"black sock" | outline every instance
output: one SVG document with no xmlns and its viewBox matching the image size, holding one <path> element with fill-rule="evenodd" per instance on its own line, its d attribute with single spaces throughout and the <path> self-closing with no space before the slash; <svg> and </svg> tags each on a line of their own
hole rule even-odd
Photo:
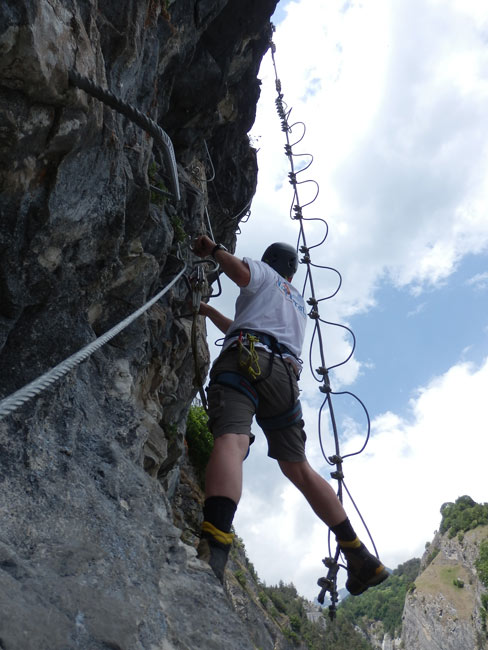
<svg viewBox="0 0 488 650">
<path fill-rule="evenodd" d="M 337 540 L 340 546 L 343 546 L 351 550 L 358 548 L 362 545 L 358 538 L 348 518 L 347 517 L 344 521 L 334 526 L 330 527 L 331 531 L 335 534 Z"/>
<path fill-rule="evenodd" d="M 221 531 L 227 533 L 229 533 L 231 529 L 233 519 L 238 505 L 231 498 L 220 496 L 213 496 L 206 499 L 205 501 L 203 510 L 204 520 L 210 523 Z"/>
</svg>

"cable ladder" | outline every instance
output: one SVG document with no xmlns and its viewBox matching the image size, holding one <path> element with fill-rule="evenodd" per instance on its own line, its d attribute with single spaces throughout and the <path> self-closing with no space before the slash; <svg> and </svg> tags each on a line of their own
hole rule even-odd
<svg viewBox="0 0 488 650">
<path fill-rule="evenodd" d="M 324 219 L 306 218 L 303 214 L 303 209 L 315 202 L 319 193 L 319 184 L 314 180 L 298 181 L 298 175 L 309 169 L 313 161 L 313 155 L 306 153 L 295 154 L 292 149 L 303 140 L 306 130 L 305 124 L 301 122 L 289 123 L 291 110 L 286 107 L 275 60 L 276 46 L 271 38 L 270 45 L 277 97 L 275 103 L 282 130 L 286 137 L 285 152 L 290 165 L 289 181 L 293 189 L 293 198 L 290 210 L 290 218 L 299 222 L 299 231 L 297 243 L 297 251 L 302 254 L 301 263 L 306 265 L 306 275 L 302 292 L 303 297 L 308 286 L 311 294 L 306 303 L 311 307 L 308 315 L 314 322 L 314 329 L 310 346 L 309 358 L 311 374 L 320 384 L 319 389 L 325 396 L 319 409 L 318 420 L 319 441 L 322 454 L 329 465 L 335 465 L 335 470 L 331 472 L 331 477 L 338 481 L 337 495 L 342 504 L 344 490 L 349 497 L 368 535 L 377 557 L 377 550 L 370 532 L 357 506 L 344 481 L 343 462 L 345 458 L 360 454 L 366 447 L 370 434 L 370 419 L 366 407 L 358 397 L 349 391 L 334 392 L 330 384 L 329 371 L 347 363 L 354 353 L 356 341 L 354 334 L 347 326 L 326 321 L 321 318 L 318 304 L 335 296 L 340 289 L 342 282 L 341 274 L 334 268 L 312 263 L 311 251 L 324 243 L 328 235 L 328 224 Z M 367 431 L 363 445 L 358 452 L 341 455 L 339 436 L 331 395 L 350 395 L 362 406 L 367 422 Z M 340 561 L 340 549 L 338 543 L 333 553 L 331 545 L 331 534 L 329 529 L 328 542 L 328 556 L 322 560 L 328 571 L 326 576 L 319 578 L 318 585 L 321 589 L 317 600 L 323 605 L 327 591 L 330 595 L 329 618 L 335 618 L 339 596 L 337 589 L 337 575 L 341 567 L 346 568 Z M 325 361 L 324 341 L 321 329 L 321 323 L 332 326 L 338 326 L 348 331 L 353 339 L 350 352 L 346 359 L 328 368 Z M 312 268 L 319 268 L 336 273 L 339 279 L 337 288 L 332 294 L 324 298 L 317 299 Z M 327 405 L 334 441 L 335 454 L 327 456 L 324 448 L 321 429 L 322 412 Z M 304 226 L 304 221 L 321 221 L 325 226 L 325 234 L 321 241 L 311 246 L 307 244 L 306 234 Z M 316 186 L 315 196 L 302 206 L 299 197 L 299 186 L 310 182 Z M 320 365 L 314 371 L 312 357 L 315 338 L 318 342 Z M 308 163 L 297 172 L 294 162 L 294 157 L 309 157 Z M 300 138 L 292 144 L 290 136 L 297 125 L 302 125 L 303 131 Z"/>
</svg>

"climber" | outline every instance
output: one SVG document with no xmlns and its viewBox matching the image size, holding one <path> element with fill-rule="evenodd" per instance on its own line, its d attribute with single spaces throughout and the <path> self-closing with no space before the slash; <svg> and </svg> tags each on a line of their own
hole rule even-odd
<svg viewBox="0 0 488 650">
<path fill-rule="evenodd" d="M 274 243 L 267 248 L 260 261 L 237 258 L 207 236 L 200 236 L 194 242 L 193 251 L 201 258 L 212 255 L 224 273 L 240 287 L 233 321 L 208 304 L 201 302 L 200 314 L 209 318 L 225 335 L 222 352 L 212 366 L 208 391 L 209 425 L 214 438 L 214 446 L 206 471 L 205 496 L 202 527 L 198 556 L 209 563 L 221 583 L 232 542 L 231 526 L 242 492 L 242 463 L 248 452 L 251 436 L 251 425 L 254 414 L 267 439 L 269 456 L 277 460 L 283 473 L 302 493 L 318 517 L 330 527 L 346 560 L 348 577 L 346 587 L 351 594 L 356 595 L 385 580 L 389 574 L 380 561 L 367 550 L 354 531 L 345 511 L 333 489 L 308 463 L 305 453 L 305 434 L 297 382 L 301 367 L 300 355 L 306 324 L 305 300 L 290 282 L 298 267 L 298 257 L 294 248 L 285 243 Z"/>
</svg>

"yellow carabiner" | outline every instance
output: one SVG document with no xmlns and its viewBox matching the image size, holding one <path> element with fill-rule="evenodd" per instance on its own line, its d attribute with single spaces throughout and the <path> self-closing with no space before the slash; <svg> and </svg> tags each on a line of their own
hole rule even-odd
<svg viewBox="0 0 488 650">
<path fill-rule="evenodd" d="M 255 343 L 259 342 L 259 338 L 249 334 L 246 334 L 246 338 L 249 344 L 249 350 L 244 346 L 240 336 L 239 339 L 239 365 L 247 370 L 252 379 L 256 379 L 261 373 L 258 354 L 255 348 Z M 242 358 L 242 353 L 244 350 L 248 356 L 246 360 Z"/>
</svg>

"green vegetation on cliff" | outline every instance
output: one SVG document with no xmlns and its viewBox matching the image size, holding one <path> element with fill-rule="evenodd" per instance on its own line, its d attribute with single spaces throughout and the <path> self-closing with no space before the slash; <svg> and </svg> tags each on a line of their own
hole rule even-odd
<svg viewBox="0 0 488 650">
<path fill-rule="evenodd" d="M 488 540 L 484 540 L 480 545 L 480 549 L 479 556 L 475 564 L 480 580 L 485 587 L 488 588 Z"/>
<path fill-rule="evenodd" d="M 189 458 L 196 471 L 200 484 L 203 485 L 205 469 L 209 459 L 213 446 L 213 437 L 208 427 L 208 417 L 203 406 L 193 405 L 190 408 L 187 419 L 186 438 L 188 449 Z"/>
<path fill-rule="evenodd" d="M 330 622 L 327 610 L 321 611 L 318 605 L 314 605 L 299 595 L 294 585 L 280 581 L 278 585 L 268 586 L 260 580 L 252 563 L 247 556 L 243 541 L 236 535 L 231 553 L 230 568 L 237 583 L 251 601 L 263 611 L 279 629 L 290 644 L 300 650 L 373 650 L 371 645 L 355 627 L 355 622 L 339 615 L 334 622 Z"/>
<path fill-rule="evenodd" d="M 300 596 L 293 584 L 285 584 L 281 582 L 276 586 L 269 586 L 261 585 L 259 598 L 264 607 L 280 625 L 286 637 L 297 645 L 303 644 L 309 650 L 372 650 L 372 648 L 368 641 L 355 629 L 354 620 L 340 614 L 340 609 L 336 620 L 330 622 L 326 610 L 314 621 L 309 620 L 310 610 L 310 604 Z"/>
<path fill-rule="evenodd" d="M 450 502 L 444 503 L 441 507 L 441 512 L 442 518 L 440 528 L 441 533 L 448 532 L 449 538 L 453 538 L 457 533 L 463 533 L 479 526 L 488 524 L 488 503 L 478 504 L 470 497 L 466 495 L 458 498 L 454 503 Z"/>
<path fill-rule="evenodd" d="M 480 580 L 486 589 L 488 586 L 488 540 L 484 540 L 481 544 L 478 558 L 475 564 Z M 481 612 L 483 627 L 486 633 L 487 628 L 488 610 L 488 592 L 481 595 Z"/>
</svg>

